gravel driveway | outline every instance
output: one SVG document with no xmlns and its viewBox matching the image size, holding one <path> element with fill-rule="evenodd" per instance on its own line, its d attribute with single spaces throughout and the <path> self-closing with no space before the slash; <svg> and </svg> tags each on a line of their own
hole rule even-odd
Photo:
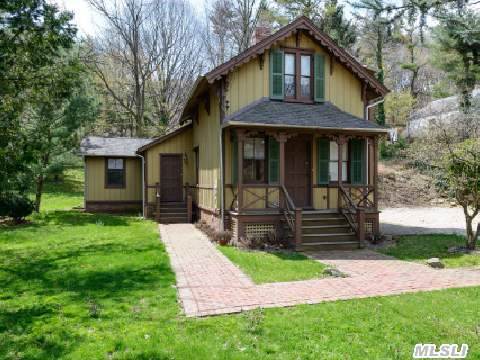
<svg viewBox="0 0 480 360">
<path fill-rule="evenodd" d="M 380 217 L 380 224 L 381 232 L 385 234 L 397 235 L 416 234 L 448 233 L 465 234 L 465 220 L 462 208 L 457 207 L 451 208 L 429 207 L 431 208 L 388 208 L 381 210 Z M 477 219 L 474 226 L 479 222 L 480 215 Z"/>
</svg>

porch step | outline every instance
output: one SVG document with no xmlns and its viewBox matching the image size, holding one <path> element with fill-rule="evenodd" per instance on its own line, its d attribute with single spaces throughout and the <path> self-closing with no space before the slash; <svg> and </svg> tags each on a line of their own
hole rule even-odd
<svg viewBox="0 0 480 360">
<path fill-rule="evenodd" d="M 163 224 L 182 223 L 188 223 L 187 207 L 185 202 L 161 202 L 160 207 L 160 212 L 159 223 Z M 154 211 L 154 217 L 156 217 L 156 211 Z"/>
<path fill-rule="evenodd" d="M 304 243 L 295 247 L 297 251 L 303 251 L 307 252 L 312 251 L 320 251 L 343 250 L 354 250 L 359 248 L 359 244 L 358 241 L 340 242 L 333 241 L 329 242 L 309 243 Z"/>
<path fill-rule="evenodd" d="M 346 232 L 344 233 L 326 233 L 318 234 L 320 233 L 308 234 L 302 234 L 302 243 L 306 243 L 339 242 L 346 242 L 357 241 L 356 234 L 353 232 Z"/>
<path fill-rule="evenodd" d="M 330 224 L 328 225 L 302 225 L 302 234 L 325 234 L 346 233 L 350 233 L 351 229 L 349 225 L 347 224 Z"/>
</svg>

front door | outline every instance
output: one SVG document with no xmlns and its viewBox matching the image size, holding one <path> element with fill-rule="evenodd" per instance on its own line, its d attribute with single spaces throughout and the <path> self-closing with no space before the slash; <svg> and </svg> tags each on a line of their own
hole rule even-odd
<svg viewBox="0 0 480 360">
<path fill-rule="evenodd" d="M 307 207 L 311 206 L 311 137 L 307 136 L 295 136 L 287 141 L 285 145 L 285 186 L 296 207 Z"/>
<path fill-rule="evenodd" d="M 183 201 L 183 179 L 182 154 L 160 154 L 160 173 L 161 201 L 170 202 Z"/>
</svg>

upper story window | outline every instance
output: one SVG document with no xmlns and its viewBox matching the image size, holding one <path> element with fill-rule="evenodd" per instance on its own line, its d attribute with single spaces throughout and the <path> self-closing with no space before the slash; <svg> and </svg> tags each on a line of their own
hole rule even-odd
<svg viewBox="0 0 480 360">
<path fill-rule="evenodd" d="M 272 50 L 270 56 L 270 97 L 273 99 L 281 99 L 291 101 L 301 101 L 305 102 L 318 101 L 324 101 L 325 90 L 324 77 L 324 56 L 321 54 L 315 54 L 308 50 L 300 49 L 287 49 L 283 50 Z"/>
<path fill-rule="evenodd" d="M 106 161 L 105 188 L 125 188 L 125 162 L 123 158 L 107 158 Z"/>
</svg>

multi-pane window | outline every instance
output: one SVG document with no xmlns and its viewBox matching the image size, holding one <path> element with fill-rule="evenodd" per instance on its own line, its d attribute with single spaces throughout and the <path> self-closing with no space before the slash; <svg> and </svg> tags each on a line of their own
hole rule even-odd
<svg viewBox="0 0 480 360">
<path fill-rule="evenodd" d="M 105 183 L 106 187 L 112 187 L 121 188 L 125 187 L 125 168 L 124 159 L 120 158 L 108 158 L 106 166 L 106 179 Z"/>
<path fill-rule="evenodd" d="M 338 181 L 338 166 L 339 152 L 338 145 L 336 141 L 330 141 L 330 149 L 329 154 L 330 152 L 329 171 L 329 181 Z M 346 182 L 348 178 L 348 148 L 346 144 L 342 146 L 342 182 Z"/>
<path fill-rule="evenodd" d="M 302 98 L 311 98 L 311 56 L 309 55 L 301 55 L 301 68 L 300 89 L 300 93 Z"/>
<path fill-rule="evenodd" d="M 312 60 L 311 55 L 298 52 L 295 53 L 285 53 L 284 64 L 284 93 L 286 99 L 307 100 L 311 100 L 312 96 Z"/>
<path fill-rule="evenodd" d="M 266 147 L 266 139 L 262 137 L 258 137 L 254 138 L 249 138 L 245 139 L 243 153 L 243 178 L 245 183 L 266 182 L 265 171 L 266 165 L 265 161 L 266 157 L 265 151 Z"/>
<path fill-rule="evenodd" d="M 296 73 L 295 54 L 285 53 L 285 64 L 284 79 L 285 83 L 284 87 L 285 91 L 285 97 L 290 98 L 296 98 Z"/>
</svg>

